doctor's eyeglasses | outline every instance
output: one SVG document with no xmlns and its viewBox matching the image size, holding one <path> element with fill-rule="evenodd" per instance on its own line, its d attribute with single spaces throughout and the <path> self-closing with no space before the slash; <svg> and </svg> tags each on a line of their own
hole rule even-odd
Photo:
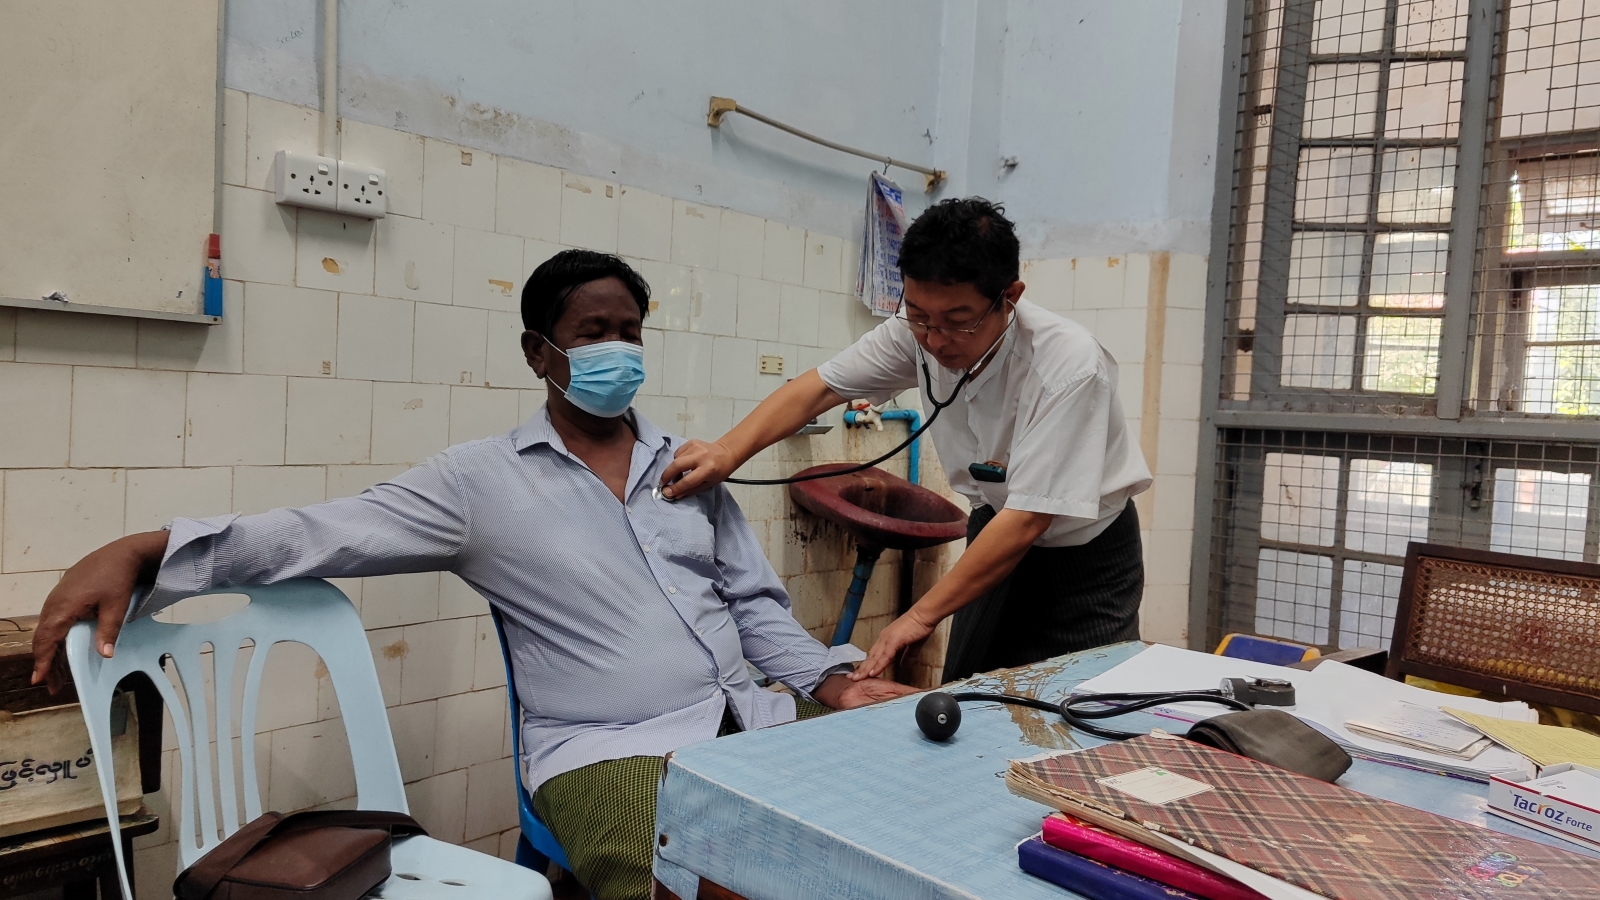
<svg viewBox="0 0 1600 900">
<path fill-rule="evenodd" d="M 970 337 L 976 333 L 988 316 L 1003 304 L 1005 297 L 998 297 L 991 306 L 972 326 L 963 328 L 936 326 L 926 323 L 914 321 L 909 318 L 903 300 L 896 318 L 902 319 L 916 336 L 926 336 L 930 333 L 945 337 L 960 338 Z"/>
</svg>

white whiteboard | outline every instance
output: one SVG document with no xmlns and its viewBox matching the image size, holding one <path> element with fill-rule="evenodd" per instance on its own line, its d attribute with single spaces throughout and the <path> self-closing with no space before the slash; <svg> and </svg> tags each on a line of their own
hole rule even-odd
<svg viewBox="0 0 1600 900">
<path fill-rule="evenodd" d="M 215 172 L 218 0 L 0 0 L 0 297 L 36 300 L 59 290 L 73 303 L 188 314 L 199 312 L 207 235 L 212 231 Z"/>
</svg>

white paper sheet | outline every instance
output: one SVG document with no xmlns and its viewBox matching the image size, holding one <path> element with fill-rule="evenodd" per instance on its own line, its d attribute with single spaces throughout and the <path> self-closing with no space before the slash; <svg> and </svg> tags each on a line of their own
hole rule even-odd
<svg viewBox="0 0 1600 900">
<path fill-rule="evenodd" d="M 1600 810 L 1600 778 L 1580 770 L 1570 770 L 1565 772 L 1525 782 L 1524 786 L 1561 800 L 1585 807 L 1592 810 Z"/>
<path fill-rule="evenodd" d="M 1150 766 L 1120 775 L 1097 779 L 1098 783 L 1133 797 L 1147 804 L 1162 805 L 1213 790 L 1212 785 L 1171 772 L 1158 766 Z"/>
<path fill-rule="evenodd" d="M 1436 708 L 1398 701 L 1358 719 L 1347 720 L 1345 727 L 1354 733 L 1383 740 L 1386 734 L 1399 740 L 1388 742 L 1410 747 L 1405 740 L 1426 746 L 1413 748 L 1470 757 L 1476 755 L 1475 745 L 1488 742 L 1486 738 L 1475 728 Z M 1357 726 L 1362 726 L 1379 734 L 1362 733 Z"/>
<path fill-rule="evenodd" d="M 1156 833 L 1157 838 L 1198 857 L 1211 865 L 1217 871 L 1274 900 L 1328 900 L 1323 897 L 1306 889 L 1271 876 L 1250 867 L 1177 840 L 1167 835 Z"/>
</svg>

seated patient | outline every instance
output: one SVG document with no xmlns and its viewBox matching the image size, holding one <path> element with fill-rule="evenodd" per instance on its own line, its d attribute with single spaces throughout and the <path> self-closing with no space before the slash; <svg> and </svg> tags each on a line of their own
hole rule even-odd
<svg viewBox="0 0 1600 900">
<path fill-rule="evenodd" d="M 510 434 L 457 445 L 359 496 L 256 515 L 174 520 L 167 531 L 130 535 L 92 553 L 67 572 L 46 601 L 37 630 L 35 681 L 51 677 L 51 663 L 69 626 L 78 619 L 98 618 L 97 643 L 107 657 L 124 618 L 149 615 L 187 595 L 210 587 L 274 582 L 301 576 L 347 577 L 441 570 L 457 573 L 503 615 L 523 717 L 524 772 L 538 812 L 566 851 L 580 882 L 599 898 L 644 898 L 650 895 L 655 799 L 665 753 L 729 730 L 758 728 L 910 693 L 913 689 L 876 678 L 853 683 L 842 675 L 865 655 L 852 646 L 828 648 L 809 636 L 791 616 L 788 596 L 735 502 L 722 488 L 672 503 L 651 494 L 682 439 L 664 432 L 629 408 L 644 376 L 641 328 L 650 289 L 639 275 L 614 255 L 569 249 L 538 266 L 522 291 L 523 347 L 528 363 L 550 388 L 547 405 Z M 799 698 L 757 688 L 746 669 L 746 659 Z M 128 610 L 130 591 L 141 578 L 155 587 L 138 609 Z"/>
</svg>

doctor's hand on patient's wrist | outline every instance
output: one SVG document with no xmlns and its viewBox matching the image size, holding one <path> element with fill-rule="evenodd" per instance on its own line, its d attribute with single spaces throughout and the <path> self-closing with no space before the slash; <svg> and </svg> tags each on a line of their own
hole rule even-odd
<svg viewBox="0 0 1600 900">
<path fill-rule="evenodd" d="M 674 500 L 689 496 L 720 483 L 734 472 L 742 462 L 722 441 L 712 442 L 690 440 L 677 449 L 673 461 L 664 472 L 661 483 L 664 497 Z"/>
<path fill-rule="evenodd" d="M 903 650 L 929 637 L 937 625 L 937 620 L 928 623 L 915 605 L 882 631 L 868 652 L 867 657 L 848 678 L 858 682 L 881 675 L 897 658 Z"/>
</svg>

